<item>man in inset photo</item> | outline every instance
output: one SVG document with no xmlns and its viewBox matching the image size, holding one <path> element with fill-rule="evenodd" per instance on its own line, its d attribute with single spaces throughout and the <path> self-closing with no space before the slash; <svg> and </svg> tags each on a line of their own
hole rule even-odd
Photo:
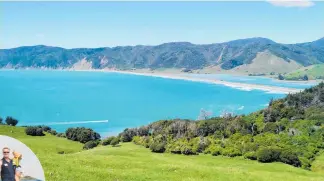
<svg viewBox="0 0 324 181">
<path fill-rule="evenodd" d="M 1 181 L 18 181 L 15 178 L 16 172 L 15 174 L 15 169 L 13 165 L 13 161 L 9 158 L 10 153 L 10 149 L 7 147 L 5 147 L 2 149 L 3 157 L 0 161 L 0 165 Z"/>
</svg>

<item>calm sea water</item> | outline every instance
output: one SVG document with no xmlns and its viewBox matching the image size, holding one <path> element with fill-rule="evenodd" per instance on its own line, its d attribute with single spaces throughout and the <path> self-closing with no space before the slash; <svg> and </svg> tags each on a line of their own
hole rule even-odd
<svg viewBox="0 0 324 181">
<path fill-rule="evenodd" d="M 244 91 L 220 85 L 202 83 L 180 80 L 174 80 L 161 78 L 101 72 L 76 72 L 54 71 L 0 71 L 0 116 L 4 117 L 9 115 L 19 119 L 19 125 L 38 125 L 40 124 L 49 125 L 60 132 L 65 131 L 69 127 L 83 126 L 92 128 L 98 132 L 105 136 L 118 133 L 127 127 L 134 127 L 143 125 L 162 119 L 183 118 L 196 119 L 201 109 L 213 112 L 214 117 L 220 115 L 224 110 L 238 114 L 249 113 L 265 107 L 271 98 L 279 98 L 285 96 L 282 94 L 271 94 L 256 90 L 254 91 Z M 108 122 L 101 120 L 109 120 Z"/>
</svg>

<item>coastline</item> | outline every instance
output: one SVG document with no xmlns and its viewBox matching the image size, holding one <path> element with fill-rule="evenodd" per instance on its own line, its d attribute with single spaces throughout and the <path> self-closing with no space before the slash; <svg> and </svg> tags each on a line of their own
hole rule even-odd
<svg viewBox="0 0 324 181">
<path fill-rule="evenodd" d="M 246 91 L 257 90 L 266 91 L 264 92 L 271 93 L 282 94 L 297 93 L 301 91 L 302 91 L 302 89 L 290 88 L 283 87 L 271 86 L 255 84 L 242 83 L 232 82 L 215 79 L 211 80 L 212 79 L 208 79 L 189 77 L 185 76 L 185 74 L 155 73 L 143 73 L 128 71 L 127 71 L 106 70 L 102 72 L 107 72 L 125 74 L 154 77 L 165 78 L 170 79 L 183 80 L 187 81 L 200 82 L 212 84 L 223 85 L 229 87 Z"/>
<path fill-rule="evenodd" d="M 190 73 L 185 73 L 174 70 L 166 71 L 150 71 L 145 69 L 137 70 L 127 70 L 127 71 L 112 69 L 17 69 L 20 70 L 42 70 L 47 71 L 45 70 L 54 71 L 68 71 L 95 72 L 116 73 L 143 76 L 163 78 L 189 81 L 206 83 L 210 84 L 223 85 L 229 87 L 246 91 L 258 90 L 268 92 L 266 93 L 281 94 L 298 93 L 304 89 L 291 88 L 275 86 L 245 83 L 233 82 L 216 79 L 211 79 L 201 78 L 190 76 L 186 76 Z M 14 69 L 0 69 L 3 70 L 16 70 Z M 309 83 L 312 81 L 306 81 L 305 83 Z M 290 82 L 289 80 L 284 82 Z"/>
</svg>

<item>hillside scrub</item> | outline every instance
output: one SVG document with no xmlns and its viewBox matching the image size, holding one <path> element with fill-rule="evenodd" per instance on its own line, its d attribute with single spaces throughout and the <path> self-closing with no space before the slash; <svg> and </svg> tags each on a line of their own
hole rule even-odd
<svg viewBox="0 0 324 181">
<path fill-rule="evenodd" d="M 143 127 L 125 129 L 119 136 L 123 142 L 128 142 L 132 140 L 135 144 L 141 145 L 149 149 L 153 152 L 161 153 L 166 152 L 177 154 L 194 155 L 202 153 L 215 155 L 222 155 L 230 157 L 243 156 L 248 159 L 257 160 L 260 162 L 281 162 L 306 169 L 310 169 L 311 165 L 320 150 L 324 150 L 324 82 L 320 84 L 296 94 L 290 94 L 283 99 L 275 100 L 271 100 L 268 107 L 260 111 L 246 115 L 220 117 L 216 117 L 206 120 L 196 121 L 175 119 L 177 120 L 163 120 L 155 122 Z"/>
</svg>

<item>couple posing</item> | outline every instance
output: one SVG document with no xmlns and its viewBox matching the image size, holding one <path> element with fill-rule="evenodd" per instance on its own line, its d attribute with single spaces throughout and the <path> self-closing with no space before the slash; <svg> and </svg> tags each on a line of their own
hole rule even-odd
<svg viewBox="0 0 324 181">
<path fill-rule="evenodd" d="M 1 181 L 20 181 L 21 173 L 21 167 L 19 164 L 20 159 L 21 161 L 22 156 L 21 154 L 14 151 L 13 154 L 14 158 L 12 159 L 11 160 L 9 156 L 10 154 L 10 150 L 7 146 L 2 149 L 3 157 L 0 161 L 0 165 Z"/>
</svg>

